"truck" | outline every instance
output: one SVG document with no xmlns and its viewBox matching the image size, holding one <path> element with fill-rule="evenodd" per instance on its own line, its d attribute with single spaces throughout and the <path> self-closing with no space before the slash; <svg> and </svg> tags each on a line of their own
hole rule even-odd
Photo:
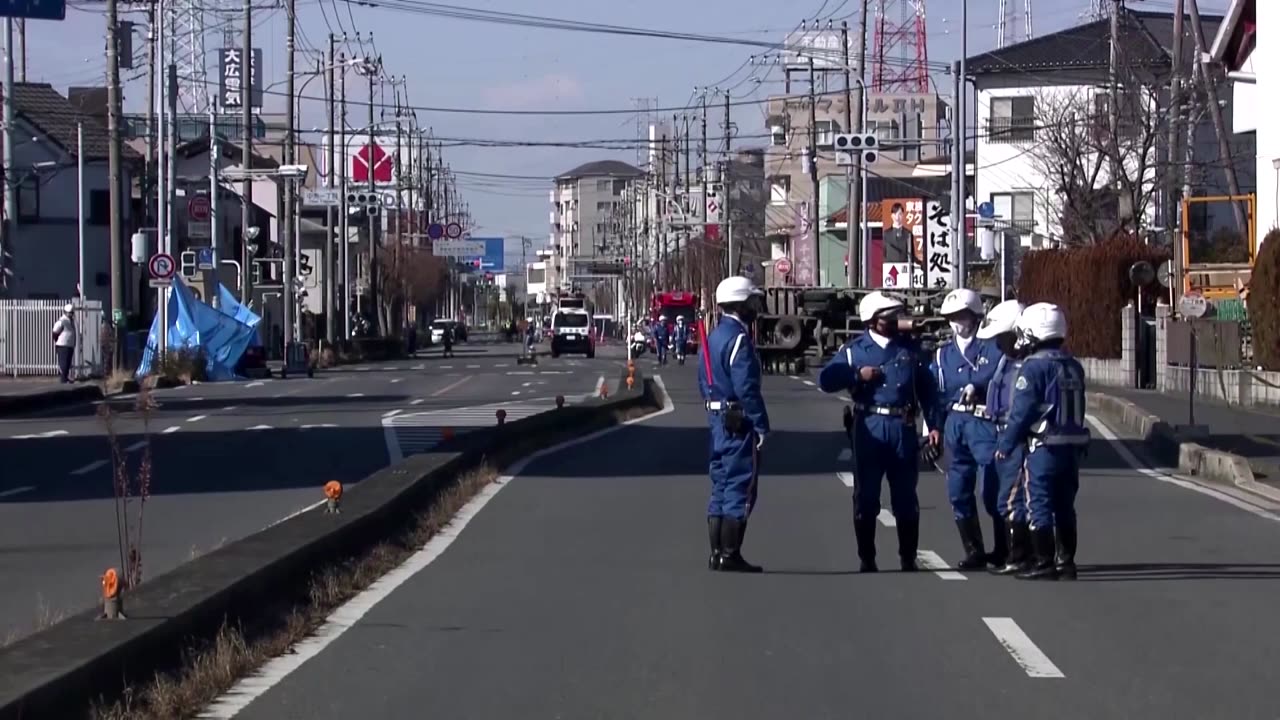
<svg viewBox="0 0 1280 720">
<path fill-rule="evenodd" d="M 684 318 L 685 324 L 689 329 L 686 342 L 686 354 L 691 355 L 696 354 L 698 338 L 696 328 L 699 312 L 699 296 L 695 293 L 684 291 L 658 291 L 651 296 L 649 316 L 651 325 L 657 323 L 660 317 L 665 316 L 668 336 L 674 337 L 677 316 Z M 652 337 L 649 342 L 652 346 Z"/>
</svg>

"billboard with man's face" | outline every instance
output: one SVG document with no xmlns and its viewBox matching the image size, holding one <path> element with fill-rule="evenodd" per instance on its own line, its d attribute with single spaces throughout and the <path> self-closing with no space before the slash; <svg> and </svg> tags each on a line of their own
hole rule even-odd
<svg viewBox="0 0 1280 720">
<path fill-rule="evenodd" d="M 880 204 L 882 216 L 883 258 L 881 274 L 881 286 L 887 288 L 925 287 L 923 259 L 924 229 L 924 204 L 922 199 L 916 198 L 884 199 Z"/>
</svg>

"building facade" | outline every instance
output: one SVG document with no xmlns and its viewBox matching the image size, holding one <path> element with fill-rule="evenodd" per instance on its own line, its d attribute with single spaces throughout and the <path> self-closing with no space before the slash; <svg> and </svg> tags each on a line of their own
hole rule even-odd
<svg viewBox="0 0 1280 720">
<path fill-rule="evenodd" d="M 630 184 L 644 174 L 629 163 L 613 160 L 586 163 L 556 177 L 550 196 L 550 248 L 553 253 L 554 277 L 559 285 L 548 290 L 569 290 L 575 283 L 574 276 L 584 274 L 579 267 L 621 256 L 623 249 L 623 233 L 618 221 L 625 202 L 624 194 Z"/>
</svg>

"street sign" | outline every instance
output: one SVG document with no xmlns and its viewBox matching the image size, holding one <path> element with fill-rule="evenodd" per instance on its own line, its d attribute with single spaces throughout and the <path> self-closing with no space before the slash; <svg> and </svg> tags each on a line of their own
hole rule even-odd
<svg viewBox="0 0 1280 720">
<path fill-rule="evenodd" d="M 201 270 L 210 270 L 214 269 L 213 248 L 200 248 L 197 252 L 197 268 Z"/>
<path fill-rule="evenodd" d="M 485 244 L 479 241 L 459 240 L 438 240 L 432 244 L 433 254 L 437 256 L 461 258 L 483 255 L 485 251 Z"/>
<path fill-rule="evenodd" d="M 393 165 L 392 158 L 375 139 L 361 146 L 352 159 L 352 180 L 357 183 L 368 183 L 370 179 L 370 168 L 372 168 L 373 182 L 377 184 L 390 184 L 393 180 Z"/>
<path fill-rule="evenodd" d="M 188 215 L 191 220 L 201 222 L 210 220 L 211 206 L 209 197 L 206 195 L 193 195 L 188 202 Z"/>
<path fill-rule="evenodd" d="M 437 240 L 443 237 L 445 233 L 445 229 L 443 225 L 439 223 L 432 223 L 428 226 L 427 233 L 428 239 Z"/>
<path fill-rule="evenodd" d="M 456 240 L 462 236 L 462 228 L 460 224 L 456 222 L 450 222 L 446 227 L 446 234 L 449 239 Z M 481 250 L 477 254 L 484 254 L 483 245 L 481 245 Z"/>
<path fill-rule="evenodd" d="M 981 219 L 992 219 L 995 215 L 995 208 L 992 202 L 987 201 L 978 204 L 977 209 L 977 213 Z"/>
<path fill-rule="evenodd" d="M 195 240 L 203 240 L 211 238 L 211 225 L 210 221 L 193 221 L 188 221 L 187 234 L 188 239 Z"/>
<path fill-rule="evenodd" d="M 152 288 L 166 288 L 171 286 L 172 278 L 156 278 L 154 277 L 149 279 L 149 286 Z"/>
<path fill-rule="evenodd" d="M 1171 260 L 1167 260 L 1162 263 L 1157 272 L 1157 279 L 1159 283 L 1165 287 L 1172 287 L 1173 275 L 1173 268 Z"/>
<path fill-rule="evenodd" d="M 776 272 L 782 275 L 790 275 L 792 268 L 792 264 L 789 258 L 783 257 L 776 260 L 774 264 L 774 268 Z"/>
<path fill-rule="evenodd" d="M 392 192 L 382 193 L 381 198 L 383 207 L 387 209 L 395 209 L 398 205 L 398 199 L 395 193 Z"/>
<path fill-rule="evenodd" d="M 66 0 L 0 0 L 0 16 L 5 17 L 65 21 L 66 11 Z"/>
<path fill-rule="evenodd" d="M 1184 293 L 1179 300 L 1178 307 L 1182 315 L 1191 318 L 1202 318 L 1209 314 L 1210 306 L 1206 298 L 1202 295 L 1198 293 Z"/>
<path fill-rule="evenodd" d="M 158 279 L 168 280 L 172 278 L 176 271 L 176 264 L 174 258 L 170 255 L 163 253 L 157 253 L 151 257 L 148 263 L 148 268 L 151 278 Z"/>
<path fill-rule="evenodd" d="M 313 206 L 335 207 L 341 205 L 341 195 L 338 189 L 332 188 L 326 188 L 315 190 L 303 190 L 303 204 Z"/>
</svg>

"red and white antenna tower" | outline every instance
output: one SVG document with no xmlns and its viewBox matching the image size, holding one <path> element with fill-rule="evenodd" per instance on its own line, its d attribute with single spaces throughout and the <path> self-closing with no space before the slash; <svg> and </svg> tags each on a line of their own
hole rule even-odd
<svg viewBox="0 0 1280 720">
<path fill-rule="evenodd" d="M 878 0 L 875 21 L 872 74 L 873 90 L 880 92 L 929 93 L 929 82 L 925 0 Z"/>
</svg>

